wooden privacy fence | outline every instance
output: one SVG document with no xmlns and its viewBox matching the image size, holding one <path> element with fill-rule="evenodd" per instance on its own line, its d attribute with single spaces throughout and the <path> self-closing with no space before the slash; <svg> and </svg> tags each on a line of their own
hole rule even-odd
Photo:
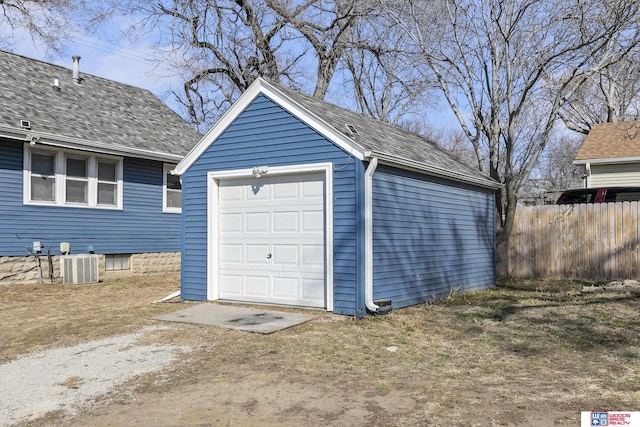
<svg viewBox="0 0 640 427">
<path fill-rule="evenodd" d="M 639 243 L 640 231 L 637 224 L 640 213 L 639 202 L 518 207 L 509 247 L 509 273 L 512 277 L 525 278 L 608 280 L 635 278 L 640 278 L 638 263 L 640 247 Z"/>
</svg>

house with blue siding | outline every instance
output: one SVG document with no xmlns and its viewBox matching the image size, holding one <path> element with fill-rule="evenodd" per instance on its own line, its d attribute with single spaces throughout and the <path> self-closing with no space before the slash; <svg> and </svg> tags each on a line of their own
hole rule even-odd
<svg viewBox="0 0 640 427">
<path fill-rule="evenodd" d="M 80 57 L 74 57 L 69 69 L 0 50 L 0 220 L 0 283 L 52 279 L 48 264 L 56 265 L 54 276 L 59 276 L 57 257 L 62 254 L 95 254 L 99 256 L 100 274 L 179 271 L 179 254 L 181 242 L 181 186 L 179 177 L 169 173 L 183 157 L 200 140 L 201 135 L 149 91 L 80 72 Z"/>
<path fill-rule="evenodd" d="M 265 80 L 258 79 L 177 166 L 174 172 L 182 176 L 183 194 L 183 234 L 181 272 L 181 296 L 183 300 L 223 300 L 320 308 L 337 313 L 361 317 L 371 313 L 385 314 L 391 309 L 422 303 L 451 293 L 485 289 L 495 284 L 495 191 L 501 185 L 454 157 L 434 143 L 402 129 L 363 116 Z"/>
</svg>

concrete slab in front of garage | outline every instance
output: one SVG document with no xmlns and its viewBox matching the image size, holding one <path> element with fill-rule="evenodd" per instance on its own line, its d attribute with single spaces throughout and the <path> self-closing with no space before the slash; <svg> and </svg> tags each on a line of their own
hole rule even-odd
<svg viewBox="0 0 640 427">
<path fill-rule="evenodd" d="M 256 333 L 269 334 L 300 324 L 312 319 L 311 315 L 281 312 L 243 307 L 204 303 L 192 307 L 156 317 L 157 320 L 201 324 Z"/>
</svg>

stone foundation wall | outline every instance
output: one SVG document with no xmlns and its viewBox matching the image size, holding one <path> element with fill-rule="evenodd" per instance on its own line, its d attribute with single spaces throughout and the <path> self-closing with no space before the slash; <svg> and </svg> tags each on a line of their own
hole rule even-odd
<svg viewBox="0 0 640 427">
<path fill-rule="evenodd" d="M 14 257 L 0 257 L 0 284 L 37 282 L 41 280 L 45 282 L 50 282 L 49 265 L 47 256 L 40 256 L 37 258 L 33 256 L 18 256 Z M 53 257 L 54 273 L 54 278 L 59 274 L 59 261 L 54 260 L 58 257 Z"/>
<path fill-rule="evenodd" d="M 0 284 L 44 282 L 42 283 L 61 282 L 60 265 L 60 255 L 52 256 L 53 274 L 53 282 L 51 278 L 48 256 L 40 254 L 37 258 L 33 256 L 0 256 Z M 131 255 L 129 270 L 105 271 L 105 256 L 100 254 L 98 260 L 99 279 L 132 275 L 157 274 L 180 274 L 180 252 L 158 253 L 135 254 Z"/>
<path fill-rule="evenodd" d="M 171 253 L 157 253 L 131 254 L 130 269 L 128 270 L 105 271 L 105 257 L 100 255 L 99 264 L 100 277 L 115 275 L 135 275 L 142 274 L 171 273 L 180 273 L 181 257 L 179 252 Z"/>
</svg>

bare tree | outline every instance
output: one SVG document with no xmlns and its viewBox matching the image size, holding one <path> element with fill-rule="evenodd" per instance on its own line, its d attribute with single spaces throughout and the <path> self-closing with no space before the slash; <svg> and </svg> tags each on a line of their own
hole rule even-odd
<svg viewBox="0 0 640 427">
<path fill-rule="evenodd" d="M 315 97 L 324 98 L 348 47 L 353 45 L 354 28 L 371 10 L 363 0 L 322 1 L 318 0 L 297 1 L 287 0 L 219 0 L 202 2 L 195 0 L 161 0 L 158 4 L 135 0 L 124 2 L 112 1 L 113 8 L 121 13 L 127 11 L 140 17 L 131 34 L 152 33 L 158 39 L 157 47 L 162 53 L 158 60 L 169 64 L 185 81 L 182 92 L 173 92 L 193 122 L 204 129 L 211 125 L 252 82 L 258 75 L 312 93 Z"/>
<path fill-rule="evenodd" d="M 73 22 L 70 16 L 73 12 L 84 8 L 84 2 L 69 0 L 0 0 L 0 27 L 8 28 L 10 33 L 19 29 L 24 29 L 31 35 L 35 42 L 55 51 L 63 50 L 64 43 L 71 31 L 70 26 Z"/>
<path fill-rule="evenodd" d="M 474 152 L 472 148 L 469 144 L 466 135 L 459 129 L 449 128 L 433 131 L 431 134 L 431 139 L 435 141 L 446 150 L 450 152 L 460 160 L 472 166 L 476 163 L 477 160 Z"/>
<path fill-rule="evenodd" d="M 262 2 L 249 0 L 222 0 L 202 2 L 198 1 L 163 0 L 157 3 L 138 2 L 134 0 L 125 4 L 116 2 L 116 7 L 128 9 L 141 18 L 130 32 L 136 35 L 142 32 L 157 37 L 158 60 L 168 63 L 184 80 L 182 92 L 174 92 L 176 99 L 184 106 L 191 121 L 204 130 L 259 76 L 278 81 L 282 78 L 292 78 L 291 73 L 304 52 L 292 52 L 286 45 L 293 37 L 284 30 L 286 23 Z"/>
<path fill-rule="evenodd" d="M 504 187 L 496 198 L 497 216 L 498 273 L 506 273 L 507 249 L 517 205 L 517 192 L 526 182 L 551 136 L 561 108 L 574 93 L 596 73 L 619 61 L 637 45 L 638 2 L 591 0 L 570 0 L 563 2 L 547 0 L 411 0 L 392 4 L 389 0 L 379 0 L 392 21 L 402 28 L 415 45 L 417 65 L 436 78 L 443 94 L 475 151 L 478 168 L 503 183 Z"/>
<path fill-rule="evenodd" d="M 417 73 L 414 64 L 407 60 L 406 50 L 411 48 L 407 43 L 404 34 L 384 19 L 374 10 L 354 28 L 353 41 L 342 57 L 347 71 L 344 77 L 343 85 L 346 92 L 353 91 L 353 100 L 358 111 L 382 121 L 396 124 L 408 129 L 416 127 L 417 121 L 425 118 L 423 112 L 434 104 L 432 95 L 434 87 Z"/>
<path fill-rule="evenodd" d="M 559 191 L 575 188 L 579 188 L 583 186 L 583 168 L 572 164 L 584 140 L 584 135 L 575 134 L 569 135 L 565 134 L 556 138 L 552 138 L 541 157 L 538 169 L 540 178 L 545 181 L 548 190 Z"/>
<path fill-rule="evenodd" d="M 560 111 L 560 116 L 567 128 L 582 134 L 588 134 L 593 124 L 608 122 L 614 122 L 640 119 L 640 68 L 638 64 L 640 60 L 640 54 L 637 50 L 631 52 L 629 56 L 620 62 L 611 65 L 595 75 L 578 91 L 569 100 Z"/>
<path fill-rule="evenodd" d="M 336 103 L 386 121 L 401 123 L 412 115 L 424 109 L 426 86 L 423 79 L 418 80 L 413 65 L 397 52 L 403 48 L 404 34 L 392 28 L 388 20 L 382 20 L 373 0 L 214 0 L 203 2 L 195 0 L 162 0 L 158 3 L 150 3 L 139 0 L 110 0 L 102 9 L 106 11 L 94 21 L 97 25 L 106 16 L 126 13 L 137 20 L 128 35 L 155 37 L 158 54 L 156 60 L 171 70 L 186 83 L 172 93 L 184 109 L 182 113 L 202 130 L 206 130 L 259 75 L 324 99 L 332 96 L 331 84 L 340 96 Z M 345 97 L 343 93 L 353 93 L 355 97 Z"/>
<path fill-rule="evenodd" d="M 360 18 L 367 16 L 371 11 L 367 3 L 360 0 L 347 0 L 332 2 L 328 2 L 312 0 L 299 3 L 288 0 L 266 0 L 267 5 L 277 12 L 281 19 L 304 37 L 315 54 L 317 64 L 313 96 L 321 99 L 325 97 L 330 83 L 348 46 L 353 43 L 354 29 Z"/>
</svg>

